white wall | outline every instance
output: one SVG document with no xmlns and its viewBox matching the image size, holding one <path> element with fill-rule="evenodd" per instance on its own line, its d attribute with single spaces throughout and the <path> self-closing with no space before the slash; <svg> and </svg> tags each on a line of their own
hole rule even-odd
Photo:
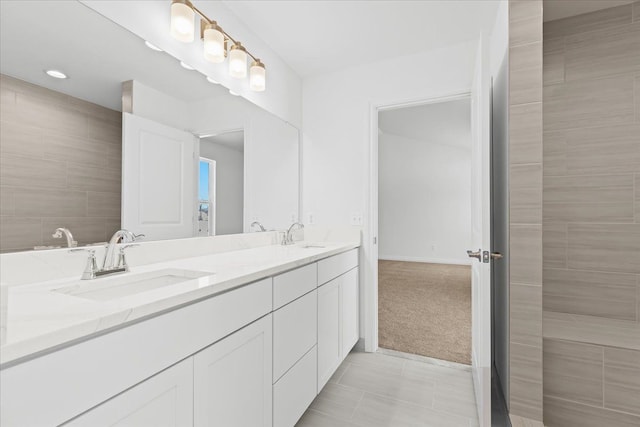
<svg viewBox="0 0 640 427">
<path fill-rule="evenodd" d="M 426 139 L 418 140 L 396 135 L 381 133 L 379 137 L 379 259 L 423 262 L 469 264 L 465 250 L 470 248 L 471 226 L 471 215 L 470 206 L 471 196 L 470 169 L 471 165 L 470 132 L 467 137 L 466 148 Z M 457 125 L 465 126 L 465 122 Z M 471 124 L 467 121 L 466 128 Z"/>
<path fill-rule="evenodd" d="M 384 105 L 432 98 L 469 91 L 477 43 L 474 41 L 424 53 L 374 63 L 347 69 L 343 71 L 306 78 L 303 83 L 303 189 L 303 212 L 313 213 L 316 223 L 324 225 L 349 225 L 350 214 L 357 212 L 365 214 L 365 227 L 369 182 L 368 178 L 371 109 L 372 105 Z"/>
<path fill-rule="evenodd" d="M 243 233 L 244 179 L 244 156 L 243 152 L 220 144 L 210 140 L 200 139 L 200 156 L 209 159 L 216 161 L 216 168 L 215 185 L 216 189 L 215 210 L 215 225 L 216 235 Z"/>
<path fill-rule="evenodd" d="M 371 122 L 374 107 L 434 98 L 470 91 L 475 61 L 477 42 L 472 41 L 435 50 L 350 68 L 337 72 L 313 76 L 303 80 L 303 220 L 312 212 L 315 224 L 328 226 L 349 226 L 351 213 L 362 213 L 364 221 L 361 278 L 361 334 L 365 339 L 365 350 L 372 351 L 377 340 L 376 334 L 375 311 L 377 296 L 372 286 L 376 275 L 372 260 L 378 248 L 372 244 L 374 240 L 370 197 L 371 181 L 369 166 L 370 162 Z"/>
</svg>

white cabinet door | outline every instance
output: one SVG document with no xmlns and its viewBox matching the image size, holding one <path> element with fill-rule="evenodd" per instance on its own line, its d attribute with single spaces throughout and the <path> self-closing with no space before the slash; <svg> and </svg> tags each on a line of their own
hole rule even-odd
<svg viewBox="0 0 640 427">
<path fill-rule="evenodd" d="M 358 322 L 359 310 L 359 302 L 358 271 L 356 267 L 342 276 L 341 291 L 341 319 L 342 341 L 342 359 L 344 359 L 354 346 L 358 340 L 359 336 L 359 326 Z"/>
<path fill-rule="evenodd" d="M 111 399 L 65 424 L 66 426 L 81 427 L 115 426 L 120 427 L 181 427 L 193 425 L 193 358 L 188 358 Z"/>
<path fill-rule="evenodd" d="M 272 423 L 272 316 L 270 314 L 251 324 L 196 354 L 194 358 L 194 423 L 195 427 L 214 426 L 237 427 L 270 427 Z"/>
<path fill-rule="evenodd" d="M 339 277 L 318 288 L 318 392 L 320 392 L 342 361 L 340 314 L 340 294 L 342 277 Z"/>
</svg>

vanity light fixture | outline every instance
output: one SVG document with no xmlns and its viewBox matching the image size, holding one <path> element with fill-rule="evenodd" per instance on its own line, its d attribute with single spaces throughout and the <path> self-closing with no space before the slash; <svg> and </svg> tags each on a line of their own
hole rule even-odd
<svg viewBox="0 0 640 427">
<path fill-rule="evenodd" d="M 233 38 L 220 27 L 216 21 L 212 20 L 205 15 L 188 0 L 172 0 L 171 7 L 170 34 L 177 40 L 187 43 L 194 41 L 195 27 L 194 22 L 196 14 L 201 17 L 200 26 L 200 36 L 203 41 L 203 55 L 206 60 L 213 63 L 222 63 L 229 55 L 229 73 L 232 77 L 240 79 L 247 77 L 247 61 L 249 56 L 253 60 L 249 72 L 249 88 L 254 91 L 264 91 L 266 86 L 266 72 L 265 65 L 245 48 L 241 43 Z"/>
<path fill-rule="evenodd" d="M 52 70 L 45 70 L 45 73 L 51 77 L 58 79 L 67 79 L 68 77 L 66 74 L 58 70 Z"/>
<path fill-rule="evenodd" d="M 233 96 L 239 96 L 239 94 L 229 89 L 229 94 Z"/>
<path fill-rule="evenodd" d="M 182 61 L 180 61 L 180 65 L 184 68 L 191 71 L 196 70 L 193 67 L 186 63 Z"/>
<path fill-rule="evenodd" d="M 153 44 L 148 41 L 145 41 L 145 45 L 149 48 L 155 51 L 162 52 L 163 52 L 163 50 Z"/>
<path fill-rule="evenodd" d="M 211 77 L 207 77 L 207 81 L 213 84 L 219 84 L 219 82 L 212 78 Z"/>
</svg>

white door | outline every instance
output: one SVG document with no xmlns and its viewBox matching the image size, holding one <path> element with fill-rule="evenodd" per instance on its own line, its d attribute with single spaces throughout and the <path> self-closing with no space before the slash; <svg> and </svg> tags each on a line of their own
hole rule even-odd
<svg viewBox="0 0 640 427">
<path fill-rule="evenodd" d="M 196 186 L 198 166 L 198 149 L 197 140 L 194 135 L 144 118 L 124 113 L 123 118 L 122 206 L 122 227 L 136 233 L 144 233 L 147 240 L 174 239 L 194 236 L 196 215 Z"/>
<path fill-rule="evenodd" d="M 268 315 L 196 354 L 194 358 L 194 427 L 222 426 L 227 427 L 272 427 L 272 316 Z"/>
<path fill-rule="evenodd" d="M 193 358 L 188 358 L 183 361 L 169 368 L 74 419 L 64 426 L 82 427 L 114 426 L 121 427 L 176 427 L 189 426 L 193 424 Z"/>
<path fill-rule="evenodd" d="M 488 58 L 488 51 L 485 38 L 481 37 L 477 53 L 476 66 L 472 89 L 471 125 L 472 129 L 472 199 L 471 203 L 472 221 L 472 247 L 468 255 L 475 258 L 472 264 L 472 368 L 475 392 L 480 424 L 481 427 L 491 427 L 491 299 L 490 240 L 490 96 L 491 87 Z"/>
</svg>

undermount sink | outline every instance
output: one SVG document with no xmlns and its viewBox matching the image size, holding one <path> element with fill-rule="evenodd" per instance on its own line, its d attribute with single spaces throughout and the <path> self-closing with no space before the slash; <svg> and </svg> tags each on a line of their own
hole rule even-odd
<svg viewBox="0 0 640 427">
<path fill-rule="evenodd" d="M 88 299 L 100 301 L 105 301 L 129 296 L 173 285 L 207 276 L 214 274 L 210 272 L 193 271 L 178 269 L 164 269 L 145 273 L 133 274 L 90 280 L 84 280 L 75 282 L 71 285 L 67 285 L 53 290 L 55 292 Z"/>
<path fill-rule="evenodd" d="M 304 248 L 325 248 L 326 246 L 320 244 L 308 243 L 303 243 L 299 245 L 299 247 Z"/>
</svg>

